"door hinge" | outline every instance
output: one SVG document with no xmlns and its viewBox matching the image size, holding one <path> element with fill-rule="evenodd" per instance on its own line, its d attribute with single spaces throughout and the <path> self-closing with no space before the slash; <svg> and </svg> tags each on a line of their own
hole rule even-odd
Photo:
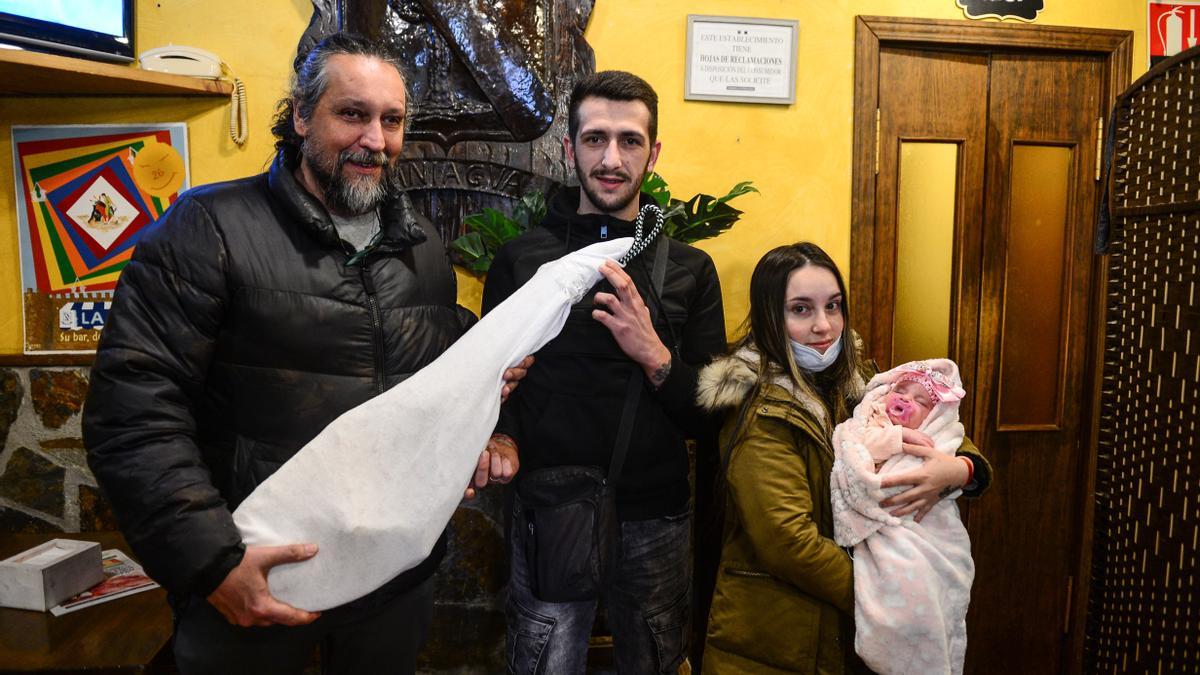
<svg viewBox="0 0 1200 675">
<path fill-rule="evenodd" d="M 1068 576 L 1066 580 L 1066 596 L 1063 626 L 1063 634 L 1066 635 L 1070 633 L 1073 605 L 1073 576 Z"/>
<path fill-rule="evenodd" d="M 881 134 L 881 112 L 879 108 L 877 108 L 875 118 L 875 145 L 874 168 L 874 173 L 877 175 L 880 169 L 880 156 Z"/>
<path fill-rule="evenodd" d="M 1104 124 L 1104 119 L 1102 115 L 1098 120 L 1096 142 L 1095 178 L 1098 182 L 1101 178 L 1103 154 Z"/>
</svg>

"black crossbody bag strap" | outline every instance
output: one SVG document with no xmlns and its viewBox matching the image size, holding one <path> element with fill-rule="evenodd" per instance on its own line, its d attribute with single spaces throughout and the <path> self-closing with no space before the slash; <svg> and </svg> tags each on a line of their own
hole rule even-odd
<svg viewBox="0 0 1200 675">
<path fill-rule="evenodd" d="M 610 486 L 614 485 L 621 472 L 632 433 L 635 413 L 639 403 L 643 387 L 641 380 L 643 376 L 639 368 L 634 367 L 628 382 L 621 420 L 618 428 L 614 450 L 607 480 Z M 668 257 L 669 240 L 665 234 L 660 234 L 657 244 L 651 277 L 654 293 L 661 298 Z M 653 325 L 656 313 L 653 305 L 647 304 Z"/>
</svg>

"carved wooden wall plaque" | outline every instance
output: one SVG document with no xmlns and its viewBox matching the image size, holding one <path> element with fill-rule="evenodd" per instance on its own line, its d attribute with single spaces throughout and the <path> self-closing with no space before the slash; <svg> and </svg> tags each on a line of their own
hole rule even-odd
<svg viewBox="0 0 1200 675">
<path fill-rule="evenodd" d="M 594 54 L 582 36 L 595 0 L 313 0 L 314 14 L 297 50 L 301 55 L 324 36 L 344 28 L 391 44 L 407 66 L 414 114 L 404 147 L 401 181 L 416 206 L 431 218 L 447 243 L 459 235 L 464 216 L 488 206 L 503 210 L 527 192 L 575 180 L 560 143 L 567 132 L 567 108 L 571 89 L 579 78 L 594 71 Z"/>
</svg>

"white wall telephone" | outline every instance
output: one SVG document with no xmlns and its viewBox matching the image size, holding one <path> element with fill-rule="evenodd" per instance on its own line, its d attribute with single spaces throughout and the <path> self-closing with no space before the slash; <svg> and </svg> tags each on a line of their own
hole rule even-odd
<svg viewBox="0 0 1200 675">
<path fill-rule="evenodd" d="M 233 85 L 233 91 L 231 95 L 230 137 L 239 147 L 245 143 L 247 135 L 246 94 L 243 82 L 232 74 L 228 66 L 213 53 L 194 47 L 170 45 L 147 50 L 139 56 L 139 65 L 144 70 L 180 75 L 213 79 L 219 79 L 224 71 L 228 72 Z"/>
<path fill-rule="evenodd" d="M 216 79 L 221 76 L 221 60 L 210 52 L 192 47 L 169 45 L 148 50 L 139 55 L 139 64 L 142 69 L 147 70 L 189 76 Z"/>
</svg>

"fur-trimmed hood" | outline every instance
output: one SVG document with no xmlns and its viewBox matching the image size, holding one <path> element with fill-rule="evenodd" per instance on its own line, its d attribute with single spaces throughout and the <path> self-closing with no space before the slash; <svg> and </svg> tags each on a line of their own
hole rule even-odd
<svg viewBox="0 0 1200 675">
<path fill-rule="evenodd" d="M 759 353 L 753 346 L 744 346 L 732 355 L 718 358 L 701 370 L 698 378 L 697 401 L 705 410 L 712 412 L 740 406 L 758 383 Z M 768 364 L 769 382 L 780 388 L 790 397 L 798 400 L 809 397 L 802 394 L 791 377 L 776 366 Z"/>
<path fill-rule="evenodd" d="M 759 352 L 751 346 L 744 346 L 732 355 L 716 359 L 700 371 L 697 387 L 697 401 L 701 407 L 710 412 L 734 409 L 741 405 L 754 389 L 758 382 Z M 811 395 L 800 390 L 790 376 L 774 365 L 768 365 L 769 382 L 776 386 L 768 388 L 764 395 L 781 400 L 789 398 L 807 411 L 823 424 L 828 424 L 828 414 L 823 403 Z"/>
<path fill-rule="evenodd" d="M 752 344 L 740 348 L 734 354 L 717 358 L 700 371 L 697 387 L 697 403 L 709 413 L 736 408 L 741 405 L 758 384 L 759 353 Z M 827 419 L 824 405 L 810 394 L 801 391 L 789 375 L 776 366 L 769 365 L 768 375 L 771 384 L 776 385 L 786 395 L 814 414 L 819 419 Z M 865 380 L 860 373 L 854 373 L 855 387 L 860 395 L 865 389 Z M 861 354 L 864 348 L 861 338 L 855 333 L 853 337 Z"/>
<path fill-rule="evenodd" d="M 753 389 L 758 380 L 757 371 L 758 352 L 745 347 L 735 354 L 716 358 L 699 372 L 697 387 L 697 401 L 704 410 L 711 412 L 732 408 L 740 405 Z"/>
</svg>

